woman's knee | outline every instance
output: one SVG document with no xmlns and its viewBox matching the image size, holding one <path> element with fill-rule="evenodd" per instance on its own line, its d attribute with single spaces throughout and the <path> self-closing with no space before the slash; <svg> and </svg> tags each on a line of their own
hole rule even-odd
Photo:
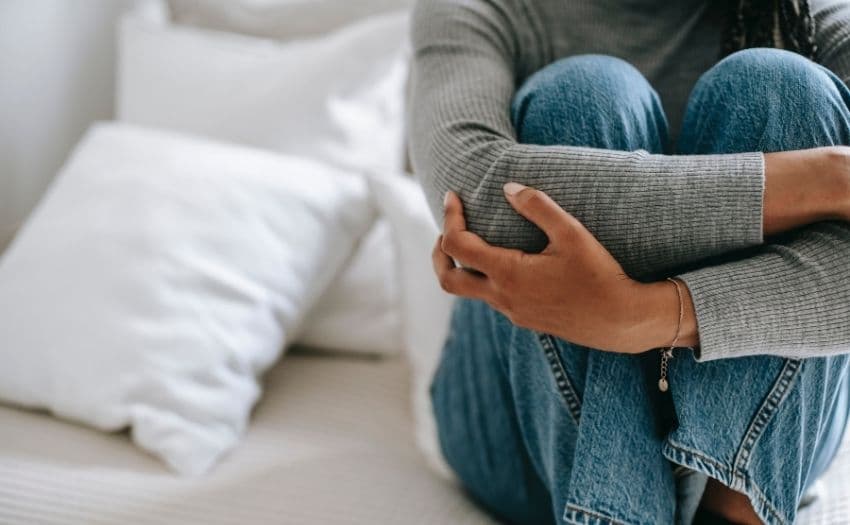
<svg viewBox="0 0 850 525">
<path fill-rule="evenodd" d="M 775 112 L 779 110 L 799 109 L 802 116 L 808 116 L 806 110 L 830 108 L 835 102 L 847 107 L 846 93 L 840 80 L 823 67 L 800 55 L 784 50 L 765 48 L 756 48 L 739 51 L 725 58 L 705 73 L 697 84 L 695 91 L 705 90 L 736 101 L 739 105 L 752 106 L 758 109 Z"/>
<path fill-rule="evenodd" d="M 846 143 L 850 136 L 848 125 L 850 121 L 850 92 L 840 79 L 825 68 L 795 53 L 778 49 L 754 48 L 733 53 L 719 62 L 702 76 L 694 87 L 683 124 L 680 149 L 684 153 L 730 152 L 751 150 L 774 151 Z"/>
<path fill-rule="evenodd" d="M 558 60 L 530 76 L 515 94 L 511 109 L 511 116 L 520 142 L 544 145 L 571 145 L 625 150 L 644 149 L 659 153 L 667 139 L 667 124 L 658 96 L 648 82 L 634 66 L 618 58 L 602 55 L 581 55 Z"/>
</svg>

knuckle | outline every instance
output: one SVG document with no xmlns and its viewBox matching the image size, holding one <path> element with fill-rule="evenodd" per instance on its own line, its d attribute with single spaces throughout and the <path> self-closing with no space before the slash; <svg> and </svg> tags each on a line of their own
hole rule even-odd
<svg viewBox="0 0 850 525">
<path fill-rule="evenodd" d="M 526 200 L 527 204 L 532 207 L 540 207 L 543 203 L 543 198 L 541 193 L 537 190 L 532 190 Z"/>
<path fill-rule="evenodd" d="M 436 272 L 437 281 L 441 288 L 445 290 L 448 285 L 448 272 L 444 269 L 437 269 Z"/>
<path fill-rule="evenodd" d="M 444 236 L 442 244 L 442 250 L 447 253 L 453 254 L 458 252 L 459 246 L 459 241 L 458 237 L 456 233 L 449 233 Z"/>
<path fill-rule="evenodd" d="M 441 278 L 439 281 L 441 288 L 444 292 L 451 293 L 453 292 L 453 288 L 449 281 L 445 278 Z"/>
<path fill-rule="evenodd" d="M 505 290 L 513 290 L 517 285 L 518 275 L 513 261 L 508 258 L 503 258 L 496 267 L 494 274 L 495 279 L 498 281 L 500 287 Z"/>
</svg>

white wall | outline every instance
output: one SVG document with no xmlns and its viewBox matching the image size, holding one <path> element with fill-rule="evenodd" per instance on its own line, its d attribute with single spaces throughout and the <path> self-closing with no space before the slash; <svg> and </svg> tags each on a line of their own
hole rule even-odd
<svg viewBox="0 0 850 525">
<path fill-rule="evenodd" d="M 0 0 L 0 251 L 37 201 L 73 145 L 93 120 L 110 118 L 112 114 L 115 52 L 115 22 L 120 13 L 131 4 L 131 0 Z"/>
</svg>

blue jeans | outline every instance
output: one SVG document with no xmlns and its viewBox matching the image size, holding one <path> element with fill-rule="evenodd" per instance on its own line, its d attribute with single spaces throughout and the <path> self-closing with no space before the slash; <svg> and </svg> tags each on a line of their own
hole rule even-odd
<svg viewBox="0 0 850 525">
<path fill-rule="evenodd" d="M 644 367 L 656 354 L 629 355 L 601 352 L 513 325 L 508 319 L 482 302 L 460 299 L 455 304 L 450 332 L 431 391 L 443 454 L 471 495 L 498 518 L 515 523 L 645 524 L 687 523 L 692 519 L 708 476 L 746 494 L 765 523 L 792 524 L 803 492 L 821 475 L 835 454 L 848 419 L 848 355 L 798 360 L 766 355 L 698 363 L 686 349 L 669 364 L 676 424 L 660 432 L 657 423 L 664 415 L 648 385 L 657 381 L 657 369 Z M 621 60 L 604 56 L 577 56 L 557 61 L 530 77 L 516 94 L 511 112 L 520 142 L 685 154 L 788 150 L 850 143 L 850 91 L 831 72 L 801 57 L 784 51 L 757 49 L 732 54 L 704 74 L 693 90 L 677 144 L 670 144 L 666 119 L 657 95 L 636 69 Z"/>
</svg>

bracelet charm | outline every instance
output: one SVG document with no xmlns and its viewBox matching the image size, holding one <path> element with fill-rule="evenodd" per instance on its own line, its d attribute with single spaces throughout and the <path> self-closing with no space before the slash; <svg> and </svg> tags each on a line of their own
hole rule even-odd
<svg viewBox="0 0 850 525">
<path fill-rule="evenodd" d="M 660 377 L 658 383 L 658 387 L 661 392 L 667 392 L 669 389 L 669 383 L 667 377 L 669 360 L 673 357 L 673 351 L 680 337 L 682 323 L 684 315 L 684 311 L 682 295 L 680 286 L 677 280 L 668 277 L 667 280 L 674 284 L 678 298 L 679 310 L 678 320 L 674 337 L 672 342 L 669 347 L 660 349 L 661 354 L 660 369 Z"/>
</svg>

